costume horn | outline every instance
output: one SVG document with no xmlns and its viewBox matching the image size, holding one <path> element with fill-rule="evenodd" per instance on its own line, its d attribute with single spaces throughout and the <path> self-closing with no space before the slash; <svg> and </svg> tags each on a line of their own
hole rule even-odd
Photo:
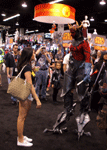
<svg viewBox="0 0 107 150">
<path fill-rule="evenodd" d="M 70 24 L 68 24 L 69 29 L 73 28 L 74 27 Z"/>
</svg>

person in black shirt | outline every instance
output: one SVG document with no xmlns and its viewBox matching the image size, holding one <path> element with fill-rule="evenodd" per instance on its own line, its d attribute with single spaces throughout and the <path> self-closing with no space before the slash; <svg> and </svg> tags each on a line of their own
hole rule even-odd
<svg viewBox="0 0 107 150">
<path fill-rule="evenodd" d="M 56 103 L 57 103 L 57 96 L 58 92 L 61 87 L 60 78 L 61 72 L 60 68 L 61 70 L 61 63 L 57 62 L 55 62 L 55 70 L 53 71 L 52 78 L 51 82 L 53 90 L 53 102 Z"/>
<path fill-rule="evenodd" d="M 56 54 L 55 55 L 55 61 L 62 63 L 61 64 L 61 77 L 63 78 L 64 73 L 63 70 L 63 59 L 62 46 L 60 45 L 58 45 L 58 50 Z"/>
<path fill-rule="evenodd" d="M 49 66 L 48 71 L 49 69 L 48 73 L 47 86 L 46 92 L 47 91 L 49 91 L 49 87 L 48 86 L 50 85 L 50 81 L 52 76 L 52 71 L 54 70 L 55 64 L 54 66 L 55 61 L 53 55 L 52 51 L 51 53 L 50 51 L 49 54 L 51 62 L 50 61 Z M 50 94 L 46 93 L 47 96 L 50 96 L 48 95 Z"/>
<path fill-rule="evenodd" d="M 15 44 L 13 46 L 13 54 L 10 53 L 7 58 L 6 62 L 6 66 L 7 74 L 8 84 L 9 84 L 12 77 L 12 76 L 16 76 L 18 72 L 17 67 L 18 62 L 20 58 L 20 55 L 18 53 L 18 46 L 19 45 Z M 11 96 L 12 103 L 13 105 L 17 104 L 17 99 Z"/>
<path fill-rule="evenodd" d="M 49 66 L 52 70 L 54 67 L 54 65 L 55 61 L 54 56 L 52 52 L 49 53 L 49 54 L 51 58 L 50 66 Z"/>
<path fill-rule="evenodd" d="M 98 81 L 97 81 L 95 86 L 94 87 L 93 92 L 91 98 L 91 108 L 92 112 L 93 110 L 97 112 L 98 112 L 98 109 L 99 111 L 101 104 L 100 106 L 99 102 L 101 98 L 101 95 L 99 91 L 99 79 L 100 81 L 103 77 L 103 75 L 105 71 L 105 67 L 107 67 L 107 63 L 104 68 L 103 66 L 103 68 L 101 72 L 100 77 L 98 79 Z M 94 66 L 93 71 L 91 78 L 90 87 L 93 87 L 95 81 L 97 77 L 99 71 L 103 63 L 104 59 L 103 57 L 104 57 L 105 52 L 102 51 L 101 54 L 101 56 L 98 62 L 96 62 Z"/>
<path fill-rule="evenodd" d="M 35 100 L 36 100 L 36 104 L 37 104 L 36 108 L 41 108 L 41 103 L 35 91 L 35 89 L 32 82 L 32 77 L 31 73 L 32 69 L 31 65 L 31 61 L 34 60 L 35 56 L 34 52 L 32 48 L 24 48 L 22 52 L 20 60 L 18 64 L 18 71 L 19 73 L 24 66 L 26 67 L 22 70 L 21 77 L 22 79 L 26 79 L 26 83 L 27 82 L 31 84 L 31 93 L 25 101 L 21 100 L 19 102 L 19 113 L 17 121 L 17 133 L 18 131 L 17 146 L 20 146 L 29 147 L 33 146 L 33 143 L 29 143 L 32 142 L 32 139 L 27 137 L 23 135 L 24 125 L 25 120 L 29 111 L 31 107 L 31 104 L 32 100 L 30 95 L 32 94 Z"/>
</svg>

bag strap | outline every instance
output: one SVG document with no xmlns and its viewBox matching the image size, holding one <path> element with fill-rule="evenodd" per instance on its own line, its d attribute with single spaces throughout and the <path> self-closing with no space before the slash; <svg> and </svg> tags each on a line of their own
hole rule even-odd
<svg viewBox="0 0 107 150">
<path fill-rule="evenodd" d="M 16 78 L 21 76 L 21 74 L 23 70 L 26 66 L 25 64 L 19 73 L 16 77 Z"/>
</svg>

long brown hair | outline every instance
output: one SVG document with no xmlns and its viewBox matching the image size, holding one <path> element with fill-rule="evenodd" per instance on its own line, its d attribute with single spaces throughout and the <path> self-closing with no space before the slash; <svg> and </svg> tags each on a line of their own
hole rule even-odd
<svg viewBox="0 0 107 150">
<path fill-rule="evenodd" d="M 21 55 L 18 65 L 18 73 L 22 68 L 23 66 L 30 63 L 31 58 L 33 54 L 33 49 L 31 47 L 27 47 L 23 49 Z"/>
</svg>

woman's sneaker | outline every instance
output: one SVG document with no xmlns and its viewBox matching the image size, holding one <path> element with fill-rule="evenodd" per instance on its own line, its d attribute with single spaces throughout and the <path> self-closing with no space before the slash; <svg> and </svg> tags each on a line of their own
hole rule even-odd
<svg viewBox="0 0 107 150">
<path fill-rule="evenodd" d="M 30 138 L 29 138 L 26 136 L 24 136 L 24 140 L 26 140 L 28 142 L 32 142 L 34 140 Z"/>
<path fill-rule="evenodd" d="M 29 143 L 29 142 L 25 140 L 23 142 L 19 142 L 17 139 L 17 146 L 20 146 L 29 147 L 33 146 L 33 143 Z"/>
</svg>

